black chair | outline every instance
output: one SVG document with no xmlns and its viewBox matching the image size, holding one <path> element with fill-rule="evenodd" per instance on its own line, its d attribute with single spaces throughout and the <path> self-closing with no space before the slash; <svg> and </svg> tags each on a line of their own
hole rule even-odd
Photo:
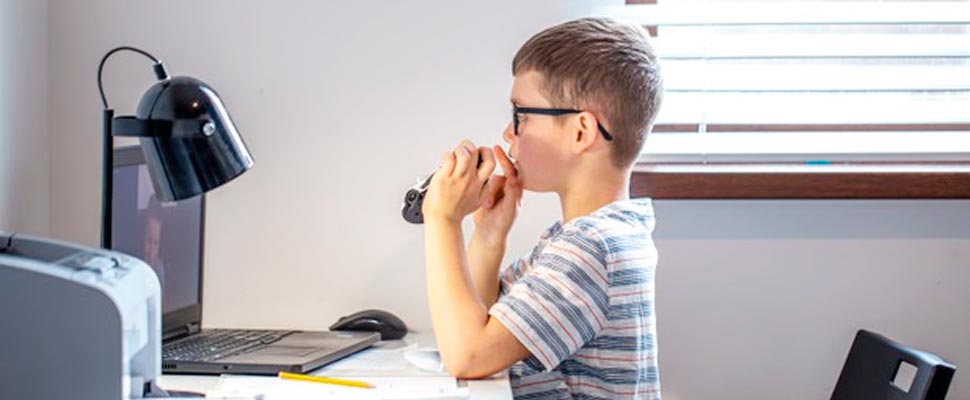
<svg viewBox="0 0 970 400">
<path fill-rule="evenodd" d="M 934 354 L 909 348 L 894 342 L 880 335 L 860 329 L 857 333 L 831 397 L 832 400 L 941 400 L 945 398 L 956 367 Z M 901 387 L 897 375 L 901 370 L 900 380 L 905 381 L 907 376 L 912 378 L 909 388 Z M 915 368 L 915 374 L 906 374 Z M 908 382 L 901 382 L 903 387 Z"/>
</svg>

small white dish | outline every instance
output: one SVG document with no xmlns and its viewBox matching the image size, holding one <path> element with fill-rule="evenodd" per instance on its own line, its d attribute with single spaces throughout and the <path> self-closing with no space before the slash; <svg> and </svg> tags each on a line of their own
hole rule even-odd
<svg viewBox="0 0 970 400">
<path fill-rule="evenodd" d="M 444 367 L 440 355 L 437 349 L 433 348 L 422 348 L 418 349 L 404 350 L 404 356 L 405 360 L 412 365 L 424 371 L 437 372 L 444 372 Z"/>
</svg>

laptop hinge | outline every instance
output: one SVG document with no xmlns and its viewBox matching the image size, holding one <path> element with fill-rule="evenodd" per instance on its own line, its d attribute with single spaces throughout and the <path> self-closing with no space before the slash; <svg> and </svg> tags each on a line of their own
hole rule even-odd
<svg viewBox="0 0 970 400">
<path fill-rule="evenodd" d="M 182 326 L 168 331 L 163 334 L 163 341 L 171 339 L 178 338 L 186 336 L 200 332 L 200 323 L 189 323 Z"/>
</svg>

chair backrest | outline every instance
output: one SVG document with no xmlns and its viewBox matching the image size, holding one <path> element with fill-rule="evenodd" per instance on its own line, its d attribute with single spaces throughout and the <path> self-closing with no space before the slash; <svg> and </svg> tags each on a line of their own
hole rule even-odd
<svg viewBox="0 0 970 400">
<path fill-rule="evenodd" d="M 956 367 L 934 354 L 906 347 L 877 334 L 864 330 L 858 330 L 832 395 L 831 400 L 856 400 L 861 399 L 884 400 L 944 400 Z M 904 387 L 907 376 L 902 375 L 907 375 L 912 378 L 909 387 Z M 906 374 L 915 367 L 915 374 Z"/>
</svg>

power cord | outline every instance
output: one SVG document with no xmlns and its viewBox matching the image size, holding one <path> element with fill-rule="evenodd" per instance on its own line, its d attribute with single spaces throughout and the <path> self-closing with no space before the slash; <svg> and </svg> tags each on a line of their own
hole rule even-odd
<svg viewBox="0 0 970 400">
<path fill-rule="evenodd" d="M 160 80 L 168 79 L 169 76 L 162 62 L 144 50 L 128 46 L 122 46 L 111 50 L 104 56 L 99 65 L 98 70 L 98 86 L 103 105 L 106 110 L 108 107 L 102 84 L 102 73 L 104 65 L 108 58 L 113 54 L 119 51 L 126 50 L 135 52 L 143 55 L 150 59 L 155 63 L 153 67 L 156 77 Z"/>
</svg>

